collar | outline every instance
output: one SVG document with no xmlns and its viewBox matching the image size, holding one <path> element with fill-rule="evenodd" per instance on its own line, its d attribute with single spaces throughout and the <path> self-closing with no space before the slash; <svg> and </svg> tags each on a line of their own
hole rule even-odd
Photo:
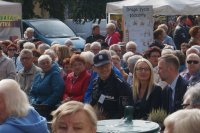
<svg viewBox="0 0 200 133">
<path fill-rule="evenodd" d="M 177 82 L 177 81 L 179 77 L 179 76 L 178 74 L 171 84 L 169 84 L 169 88 L 170 86 L 173 92 L 172 91 L 172 95 L 174 101 L 175 93 L 175 89 Z"/>
<path fill-rule="evenodd" d="M 172 89 L 174 92 L 176 85 L 179 75 L 178 74 L 171 84 L 168 85 L 172 88 Z"/>
</svg>

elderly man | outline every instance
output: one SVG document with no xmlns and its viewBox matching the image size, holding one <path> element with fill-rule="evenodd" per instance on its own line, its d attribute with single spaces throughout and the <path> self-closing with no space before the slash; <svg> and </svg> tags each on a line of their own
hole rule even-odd
<svg viewBox="0 0 200 133">
<path fill-rule="evenodd" d="M 107 35 L 105 39 L 105 44 L 106 42 L 108 46 L 110 46 L 117 43 L 121 41 L 119 32 L 116 32 L 116 28 L 115 24 L 111 23 L 109 23 L 106 25 L 106 29 Z"/>
<path fill-rule="evenodd" d="M 200 58 L 197 54 L 191 53 L 193 54 L 189 54 L 186 59 L 186 64 L 187 68 L 183 73 L 182 71 L 181 75 L 185 80 L 189 81 L 189 85 L 193 85 L 199 82 L 200 82 Z"/>
<path fill-rule="evenodd" d="M 162 96 L 163 108 L 169 113 L 173 113 L 173 112 L 178 110 L 181 109 L 182 100 L 185 93 L 187 89 L 188 83 L 188 82 L 179 75 L 179 61 L 177 57 L 171 54 L 167 54 L 159 58 L 158 67 L 158 73 L 162 81 L 164 81 L 168 83 L 168 85 L 163 89 Z"/>
<path fill-rule="evenodd" d="M 123 111 L 125 106 L 127 105 L 131 105 L 132 101 L 132 95 L 131 88 L 128 83 L 127 83 L 116 76 L 112 68 L 112 63 L 107 54 L 100 54 L 102 53 L 95 55 L 94 60 L 94 70 L 98 73 L 99 77 L 98 78 L 94 80 L 91 99 L 91 105 L 95 106 L 98 112 L 97 114 L 99 117 L 99 119 L 104 119 L 121 118 L 123 115 Z"/>
<path fill-rule="evenodd" d="M 129 52 L 130 51 L 134 53 L 135 55 L 137 48 L 137 44 L 135 42 L 131 41 L 129 41 L 126 45 L 126 52 Z"/>
<path fill-rule="evenodd" d="M 41 72 L 41 69 L 38 67 L 34 65 L 33 60 L 33 54 L 31 50 L 27 49 L 23 49 L 20 54 L 20 60 L 23 66 L 23 69 L 20 70 L 17 75 L 17 80 L 20 85 L 21 89 L 24 90 L 27 95 L 29 95 L 29 92 L 31 88 L 33 79 L 34 79 L 34 77 L 37 73 Z"/>
<path fill-rule="evenodd" d="M 16 78 L 15 65 L 13 61 L 11 61 L 13 60 L 5 56 L 1 47 L 0 48 L 0 80 L 5 79 L 14 79 Z"/>
<path fill-rule="evenodd" d="M 101 49 L 101 44 L 98 42 L 95 42 L 91 43 L 90 47 L 90 51 L 96 55 L 97 54 L 98 54 Z"/>
</svg>

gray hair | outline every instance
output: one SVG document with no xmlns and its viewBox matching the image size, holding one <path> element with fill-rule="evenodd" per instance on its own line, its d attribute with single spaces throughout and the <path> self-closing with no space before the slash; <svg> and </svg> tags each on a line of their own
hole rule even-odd
<svg viewBox="0 0 200 133">
<path fill-rule="evenodd" d="M 20 56 L 21 57 L 23 55 L 30 55 L 28 56 L 33 57 L 33 52 L 29 49 L 23 49 L 20 53 L 19 57 Z"/>
<path fill-rule="evenodd" d="M 50 46 L 48 45 L 49 44 L 43 43 L 38 46 L 38 50 L 41 52 L 43 51 L 43 52 L 48 49 L 50 49 Z"/>
<path fill-rule="evenodd" d="M 111 28 L 113 30 L 117 29 L 116 28 L 115 24 L 111 23 L 108 23 L 106 26 L 106 28 Z"/>
<path fill-rule="evenodd" d="M 115 47 L 117 47 L 121 49 L 121 46 L 118 44 L 114 44 L 110 46 L 109 49 L 110 50 L 114 50 L 115 52 Z"/>
<path fill-rule="evenodd" d="M 129 41 L 126 45 L 126 49 L 131 45 L 135 46 L 137 49 L 137 44 L 135 42 L 131 41 Z"/>
<path fill-rule="evenodd" d="M 85 51 L 87 52 L 83 52 L 79 55 L 85 59 L 85 61 L 93 65 L 93 59 L 95 55 L 93 55 L 95 54 L 90 51 Z"/>
<path fill-rule="evenodd" d="M 122 59 L 127 63 L 128 58 L 134 55 L 134 53 L 130 51 L 128 52 L 127 52 L 123 55 Z"/>
<path fill-rule="evenodd" d="M 29 42 L 25 42 L 27 43 L 23 43 L 25 44 L 23 45 L 24 49 L 28 49 L 32 50 L 36 48 L 34 43 Z"/>
<path fill-rule="evenodd" d="M 174 50 L 170 49 L 163 49 L 161 53 L 161 56 L 168 54 L 173 54 L 174 52 Z"/>
<path fill-rule="evenodd" d="M 98 42 L 93 42 L 92 44 L 91 42 L 90 49 L 94 46 L 96 46 L 100 48 L 101 50 L 101 44 Z"/>
<path fill-rule="evenodd" d="M 129 68 L 130 72 L 133 73 L 133 70 L 137 61 L 142 58 L 144 58 L 140 55 L 134 55 L 130 57 L 129 57 L 127 61 Z"/>
<path fill-rule="evenodd" d="M 200 114 L 200 110 L 198 109 L 183 109 L 185 110 L 180 110 L 173 113 L 167 117 L 164 121 L 165 128 L 166 126 L 167 128 L 167 126 L 172 128 L 173 133 L 199 133 Z"/>
<path fill-rule="evenodd" d="M 184 100 L 186 97 L 189 97 L 191 104 L 192 108 L 193 107 L 196 105 L 200 106 L 200 83 L 195 84 L 194 86 L 190 86 L 186 92 L 184 96 Z"/>
<path fill-rule="evenodd" d="M 64 44 L 64 45 L 69 46 L 73 46 L 73 42 L 70 40 L 66 40 Z"/>
<path fill-rule="evenodd" d="M 188 49 L 187 48 L 186 55 L 187 56 L 192 53 L 199 54 L 199 50 L 196 48 L 192 47 Z"/>
<path fill-rule="evenodd" d="M 52 49 L 48 49 L 46 50 L 45 50 L 44 54 L 47 55 L 49 55 L 52 59 L 54 62 L 55 60 L 57 57 L 57 56 L 56 52 Z"/>
<path fill-rule="evenodd" d="M 29 26 L 26 30 L 26 32 L 34 32 L 34 29 L 30 27 Z"/>
<path fill-rule="evenodd" d="M 8 112 L 9 116 L 12 116 L 19 117 L 26 116 L 30 107 L 30 105 L 27 96 L 24 91 L 20 88 L 20 86 L 15 80 L 11 79 L 4 79 L 0 81 L 0 94 L 3 95 L 4 100 L 5 102 L 7 114 Z"/>
<path fill-rule="evenodd" d="M 44 60 L 49 60 L 50 63 L 52 63 L 52 58 L 48 55 L 41 55 L 38 59 L 38 64 L 39 64 Z"/>
</svg>

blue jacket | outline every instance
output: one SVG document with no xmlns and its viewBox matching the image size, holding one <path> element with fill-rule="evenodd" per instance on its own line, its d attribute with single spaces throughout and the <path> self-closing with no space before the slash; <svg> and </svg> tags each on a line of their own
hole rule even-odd
<svg viewBox="0 0 200 133">
<path fill-rule="evenodd" d="M 93 85 L 95 79 L 98 78 L 98 74 L 97 73 L 93 71 L 91 74 L 90 82 L 88 86 L 86 93 L 85 91 L 84 99 L 84 103 L 89 103 L 91 98 L 91 94 Z M 114 72 L 120 79 L 124 80 L 122 75 L 118 69 L 113 65 L 112 69 L 113 69 Z"/>
<path fill-rule="evenodd" d="M 5 122 L 0 125 L 0 133 L 49 133 L 47 125 L 47 122 L 45 118 L 41 116 L 31 107 L 27 115 L 23 117 L 9 117 Z"/>
<path fill-rule="evenodd" d="M 33 83 L 32 88 L 30 92 L 30 102 L 33 104 L 45 104 L 50 106 L 54 106 L 59 103 L 62 99 L 62 98 L 64 91 L 64 81 L 61 76 L 56 65 L 52 65 L 52 67 L 48 72 L 44 73 L 38 73 L 35 77 Z"/>
</svg>

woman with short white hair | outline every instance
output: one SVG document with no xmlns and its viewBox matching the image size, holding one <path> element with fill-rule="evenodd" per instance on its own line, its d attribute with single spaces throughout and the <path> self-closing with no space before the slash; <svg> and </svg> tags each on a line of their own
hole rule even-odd
<svg viewBox="0 0 200 133">
<path fill-rule="evenodd" d="M 105 39 L 105 43 L 109 46 L 111 46 L 113 44 L 118 44 L 116 43 L 121 42 L 120 36 L 119 32 L 116 31 L 116 27 L 115 24 L 111 23 L 108 23 L 106 26 L 106 31 L 107 35 Z"/>
<path fill-rule="evenodd" d="M 34 43 L 29 42 L 25 42 L 27 43 L 24 43 L 23 47 L 24 49 L 28 49 L 32 50 L 36 48 Z"/>
<path fill-rule="evenodd" d="M 45 116 L 48 119 L 50 119 L 49 115 L 52 110 L 56 108 L 54 107 L 61 102 L 62 96 L 64 92 L 64 82 L 57 68 L 52 65 L 52 60 L 50 56 L 48 55 L 41 55 L 38 60 L 38 64 L 39 66 L 42 70 L 42 72 L 38 73 L 35 77 L 33 81 L 32 88 L 30 92 L 30 99 L 31 103 L 38 109 L 39 112 L 39 108 L 36 107 L 39 107 L 44 105 L 46 106 L 46 110 L 44 112 L 40 111 L 41 115 Z"/>
<path fill-rule="evenodd" d="M 21 89 L 19 85 L 15 80 L 9 79 L 4 79 L 0 81 L 0 132 L 3 133 L 49 133 L 46 122 L 46 119 L 42 117 L 35 111 L 33 107 L 30 106 L 27 96 Z"/>
<path fill-rule="evenodd" d="M 164 133 L 198 133 L 200 132 L 199 128 L 200 118 L 200 110 L 198 109 L 187 109 L 183 110 L 180 110 L 168 116 L 164 121 L 165 128 Z"/>
</svg>

